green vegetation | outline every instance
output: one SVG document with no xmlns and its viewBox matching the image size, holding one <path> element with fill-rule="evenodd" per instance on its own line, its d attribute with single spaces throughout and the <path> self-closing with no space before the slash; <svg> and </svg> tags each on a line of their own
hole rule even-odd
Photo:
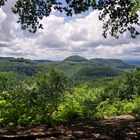
<svg viewBox="0 0 140 140">
<path fill-rule="evenodd" d="M 113 116 L 127 114 L 135 115 L 136 117 L 140 117 L 140 68 L 135 69 L 131 71 L 128 71 L 121 75 L 113 77 L 100 78 L 100 69 L 92 69 L 92 71 L 95 71 L 95 77 L 90 75 L 91 74 L 87 66 L 87 73 L 91 78 L 91 84 L 89 79 L 90 87 L 85 81 L 81 84 L 75 86 L 72 84 L 72 80 L 68 77 L 60 70 L 56 70 L 56 68 L 50 69 L 45 72 L 40 72 L 31 77 L 27 77 L 21 80 L 21 78 L 18 74 L 11 72 L 0 72 L 0 127 L 26 126 L 31 126 L 38 125 L 42 124 L 49 125 L 62 122 L 63 123 L 70 122 L 75 120 L 92 119 L 98 119 Z M 27 62 L 36 64 L 35 62 L 31 62 L 27 61 Z M 99 86 L 92 86 L 92 84 L 95 84 Z M 25 63 L 22 59 L 21 63 Z M 105 69 L 106 73 L 109 69 Z M 82 75 L 78 76 L 82 78 Z M 93 77 L 94 83 L 92 80 Z"/>
<path fill-rule="evenodd" d="M 17 59 L 10 57 L 5 58 L 1 57 L 0 60 L 0 71 L 7 72 L 13 72 L 17 73 L 21 75 L 31 76 L 37 73 L 38 71 L 42 70 L 42 68 L 38 66 L 38 64 L 30 60 L 21 58 L 17 58 Z"/>
<path fill-rule="evenodd" d="M 130 3 L 131 1 L 134 5 L 132 9 L 132 14 L 134 14 L 139 11 L 140 7 L 140 0 L 130 0 Z"/>
<path fill-rule="evenodd" d="M 9 57 L 5 58 L 0 57 L 0 71 L 7 72 L 13 72 L 23 76 L 24 77 L 33 76 L 37 74 L 39 72 L 46 72 L 50 69 L 48 68 L 53 68 L 62 70 L 67 76 L 75 81 L 76 84 L 80 82 L 81 83 L 88 81 L 94 80 L 100 78 L 104 78 L 117 76 L 121 74 L 126 70 L 128 70 L 134 68 L 134 65 L 133 67 L 129 65 L 121 60 L 117 59 L 92 59 L 88 60 L 82 57 L 78 56 L 71 56 L 61 61 L 49 61 L 37 60 L 34 61 L 30 60 L 21 58 L 17 58 L 17 59 Z"/>
<path fill-rule="evenodd" d="M 66 58 L 66 59 L 63 60 L 65 61 L 74 62 L 78 62 L 87 61 L 87 59 L 86 59 L 83 57 L 82 57 L 75 55 L 76 56 L 71 56 Z"/>
</svg>

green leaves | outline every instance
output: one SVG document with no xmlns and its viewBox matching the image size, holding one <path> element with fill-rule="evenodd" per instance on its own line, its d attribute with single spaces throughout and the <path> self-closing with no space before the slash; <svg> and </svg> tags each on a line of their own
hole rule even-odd
<svg viewBox="0 0 140 140">
<path fill-rule="evenodd" d="M 29 125 L 46 124 L 51 123 L 52 119 L 52 116 L 53 112 L 57 110 L 59 106 L 62 101 L 65 90 L 66 92 L 67 86 L 67 79 L 61 71 L 58 71 L 53 69 L 46 73 L 41 73 L 31 80 L 30 79 L 22 82 L 18 85 L 19 84 L 13 85 L 9 85 L 13 88 L 10 91 L 9 88 L 5 89 L 0 95 L 0 110 L 1 110 L 0 114 L 0 118 L 1 120 L 0 125 L 10 125 L 11 123 L 14 125 Z M 0 76 L 0 80 L 2 80 L 3 82 L 3 80 Z"/>
<path fill-rule="evenodd" d="M 130 0 L 134 5 L 132 9 L 132 13 L 133 15 L 136 14 L 137 10 L 138 12 L 140 8 L 140 0 Z"/>
<path fill-rule="evenodd" d="M 7 126 L 11 127 L 20 125 L 31 126 L 43 124 L 47 124 L 48 125 L 54 122 L 63 122 L 72 121 L 78 119 L 94 119 L 101 118 L 118 115 L 126 114 L 130 114 L 135 115 L 139 117 L 140 115 L 140 95 L 139 91 L 140 83 L 140 69 L 138 68 L 131 72 L 128 72 L 120 78 L 116 79 L 106 86 L 108 87 L 88 88 L 87 86 L 79 87 L 73 87 L 73 90 L 69 90 L 67 77 L 60 71 L 52 69 L 47 73 L 40 73 L 33 78 L 34 79 L 29 79 L 20 83 L 12 84 L 9 85 L 10 88 L 6 88 L 0 92 L 0 126 L 3 127 L 7 127 Z M 6 80 L 4 79 L 7 75 L 4 74 L 4 77 L 1 72 L 0 81 Z M 8 79 L 12 75 L 8 75 Z"/>
<path fill-rule="evenodd" d="M 120 98 L 121 100 L 128 99 L 126 100 L 131 100 L 135 97 L 140 96 L 140 69 L 138 68 L 130 72 L 126 72 L 121 76 L 116 78 L 109 83 L 105 88 L 105 93 L 108 93 L 103 97 L 106 98 Z"/>
</svg>

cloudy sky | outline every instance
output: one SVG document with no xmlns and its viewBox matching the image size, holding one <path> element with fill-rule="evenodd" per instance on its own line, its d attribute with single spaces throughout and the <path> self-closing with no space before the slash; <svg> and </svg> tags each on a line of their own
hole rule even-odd
<svg viewBox="0 0 140 140">
<path fill-rule="evenodd" d="M 64 16 L 57 14 L 54 10 L 49 17 L 45 18 L 41 21 L 44 26 L 44 30 L 39 30 L 36 34 L 32 34 L 27 31 L 23 31 L 20 29 L 20 25 L 16 23 L 17 17 L 12 13 L 10 8 L 14 3 L 15 0 L 10 0 L 4 7 L 0 9 L 0 57 L 22 57 L 32 59 L 42 59 L 61 60 L 71 55 L 79 55 L 88 58 L 109 58 L 132 59 L 140 59 L 140 37 L 135 38 L 137 39 L 132 39 L 128 33 L 123 34 L 119 39 L 115 39 L 111 37 L 104 39 L 102 35 L 102 23 L 98 19 L 98 11 L 91 12 L 85 15 L 87 16 L 81 15 L 75 16 L 71 19 Z"/>
</svg>

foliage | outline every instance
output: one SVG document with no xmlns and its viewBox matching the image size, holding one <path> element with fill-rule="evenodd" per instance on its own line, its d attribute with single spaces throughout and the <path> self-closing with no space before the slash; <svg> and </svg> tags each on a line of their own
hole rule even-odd
<svg viewBox="0 0 140 140">
<path fill-rule="evenodd" d="M 43 25 L 39 22 L 44 18 L 42 17 L 46 17 L 50 15 L 53 8 L 61 13 L 65 13 L 67 16 L 71 16 L 74 14 L 80 14 L 80 13 L 88 11 L 89 9 L 93 9 L 93 10 L 97 9 L 101 11 L 99 15 L 99 19 L 103 21 L 104 25 L 103 26 L 104 30 L 103 35 L 105 38 L 109 34 L 114 37 L 118 38 L 118 36 L 126 31 L 129 31 L 132 37 L 135 38 L 138 34 L 139 36 L 139 32 L 136 30 L 134 25 L 138 25 L 139 27 L 139 18 L 137 13 L 131 15 L 131 11 L 136 11 L 138 8 L 136 1 L 124 0 L 97 0 L 99 1 L 93 0 L 66 0 L 62 2 L 61 0 L 28 0 L 24 1 L 20 0 L 17 0 L 15 6 L 11 9 L 14 13 L 19 15 L 19 18 L 18 23 L 20 23 L 23 30 L 27 29 L 31 32 L 35 33 L 38 29 L 42 28 L 43 30 Z M 0 5 L 0 6 L 4 5 L 6 0 L 1 0 Z"/>
<path fill-rule="evenodd" d="M 76 62 L 88 61 L 87 60 L 87 59 L 83 57 L 76 55 L 72 56 L 70 56 L 64 59 L 63 61 Z"/>
<path fill-rule="evenodd" d="M 74 93 L 66 93 L 64 98 L 64 102 L 61 103 L 60 107 L 59 107 L 57 112 L 55 112 L 54 117 L 55 118 L 62 121 L 72 121 L 76 119 L 89 118 L 95 118 L 96 106 L 98 106 L 99 101 L 97 96 L 96 95 L 97 92 L 100 92 L 100 89 L 95 90 L 89 89 L 87 87 L 84 87 L 80 88 L 75 88 L 73 92 Z"/>
<path fill-rule="evenodd" d="M 124 69 L 128 69 L 132 68 L 132 67 L 121 60 L 117 59 L 95 59 L 87 60 L 84 58 L 80 59 L 82 58 L 80 56 L 76 56 L 76 59 L 74 56 L 70 56 L 72 57 L 67 58 L 63 61 L 48 61 L 43 63 L 21 58 L 16 58 L 8 57 L 6 58 L 0 57 L 0 71 L 9 72 L 14 72 L 19 74 L 23 77 L 33 76 L 39 72 L 47 72 L 50 67 L 54 67 L 52 68 L 63 70 L 66 75 L 75 80 L 75 83 L 81 82 L 81 80 L 85 81 L 86 80 L 96 79 L 101 77 L 105 78 L 106 77 L 121 75 L 119 74 L 123 73 Z M 66 60 L 74 60 L 72 61 L 64 61 Z M 73 59 L 68 59 L 71 58 Z"/>
<path fill-rule="evenodd" d="M 0 93 L 4 92 L 8 90 L 8 91 L 13 89 L 15 84 L 18 84 L 19 80 L 21 80 L 21 79 L 20 75 L 16 74 L 12 72 L 7 73 L 9 72 L 0 72 Z"/>
<path fill-rule="evenodd" d="M 112 68 L 108 67 L 104 67 L 100 66 L 101 67 L 84 67 L 80 69 L 76 72 L 75 73 L 72 77 L 77 80 L 81 80 L 85 79 L 83 80 L 98 78 L 109 77 L 113 77 L 119 75 L 120 73 L 116 70 Z"/>
<path fill-rule="evenodd" d="M 131 100 L 136 96 L 140 96 L 140 68 L 138 68 L 130 72 L 126 72 L 123 76 L 116 78 L 108 84 L 105 88 L 105 93 L 107 93 L 105 98 L 111 97 L 114 98 L 120 98 L 122 100 L 124 99 Z"/>
<path fill-rule="evenodd" d="M 0 115 L 1 121 L 1 125 L 9 125 L 11 124 L 16 125 L 20 124 L 21 125 L 31 125 L 45 123 L 51 123 L 51 116 L 54 111 L 56 111 L 60 103 L 63 98 L 63 93 L 66 89 L 67 85 L 66 87 L 67 82 L 65 77 L 62 73 L 55 70 L 52 70 L 46 74 L 39 74 L 34 80 L 37 82 L 34 82 L 31 80 L 24 82 L 20 85 L 14 86 L 14 88 L 11 92 L 9 91 L 4 91 L 2 95 L 1 93 L 0 99 L 1 107 L 0 105 L 1 110 Z"/>
<path fill-rule="evenodd" d="M 139 119 L 140 117 L 140 96 L 139 96 L 134 99 L 135 109 L 134 107 L 133 112 Z"/>
<path fill-rule="evenodd" d="M 67 80 L 63 73 L 53 69 L 46 74 L 39 74 L 37 77 L 36 84 L 38 88 L 38 95 L 40 92 L 40 104 L 42 107 L 41 109 L 42 115 L 44 115 L 44 119 L 45 119 L 46 114 L 49 117 L 46 119 L 50 119 L 51 116 L 54 111 L 57 110 L 58 107 L 62 100 L 63 94 L 63 93 L 67 88 Z M 48 121 L 47 120 L 43 120 L 46 121 Z"/>
<path fill-rule="evenodd" d="M 110 0 L 112 1 L 101 0 L 100 2 L 99 0 L 100 9 L 102 9 L 102 11 L 99 16 L 99 19 L 103 21 L 104 23 L 103 27 L 104 29 L 103 37 L 107 37 L 108 34 L 117 38 L 120 36 L 117 34 L 121 34 L 127 31 L 129 31 L 131 35 L 132 38 L 136 38 L 135 37 L 140 34 L 139 33 L 135 28 L 134 24 L 138 26 L 139 26 L 139 18 L 138 14 L 131 14 L 132 9 L 134 5 L 130 0 Z"/>
<path fill-rule="evenodd" d="M 134 5 L 132 9 L 132 14 L 135 14 L 138 10 L 139 12 L 140 4 L 140 0 L 130 0 L 133 4 L 134 2 Z"/>
<path fill-rule="evenodd" d="M 139 99 L 137 98 L 135 99 L 130 102 L 125 99 L 123 100 L 118 99 L 120 98 L 108 99 L 110 98 L 103 100 L 102 97 L 103 88 L 89 89 L 85 87 L 81 87 L 83 88 L 76 88 L 73 93 L 74 94 L 68 94 L 68 92 L 65 96 L 65 101 L 61 103 L 58 109 L 58 111 L 54 112 L 53 117 L 55 120 L 64 122 L 66 121 L 70 121 L 70 122 L 77 119 L 83 119 L 88 118 L 96 119 L 103 118 L 107 117 L 120 115 L 125 114 L 134 114 L 135 111 L 139 115 L 138 104 L 139 101 L 134 101 Z"/>
<path fill-rule="evenodd" d="M 13 73 L 0 73 L 0 127 L 9 127 L 22 125 L 28 126 L 32 126 L 36 125 L 45 124 L 49 125 L 56 122 L 70 122 L 74 120 L 81 119 L 95 119 L 104 118 L 117 115 L 130 114 L 140 117 L 140 98 L 139 87 L 140 69 L 138 68 L 130 72 L 127 72 L 122 76 L 109 81 L 107 85 L 103 86 L 93 87 L 95 88 L 88 87 L 83 85 L 78 87 L 70 87 L 69 81 L 62 71 L 52 69 L 45 73 L 39 73 L 35 76 L 19 82 L 15 74 Z"/>
<path fill-rule="evenodd" d="M 135 108 L 135 106 L 133 102 L 128 102 L 130 101 L 124 100 L 120 101 L 120 100 L 116 98 L 117 99 L 109 100 L 111 99 L 107 99 L 104 101 L 100 102 L 100 103 L 97 108 L 97 116 L 103 118 L 105 117 L 116 116 L 124 114 L 132 114 L 132 113 Z"/>
<path fill-rule="evenodd" d="M 39 65 L 33 61 L 27 59 L 19 58 L 15 59 L 17 58 L 8 57 L 4 58 L 5 57 L 0 57 L 0 71 L 9 72 L 14 72 L 19 74 L 22 75 L 30 76 L 35 75 L 35 74 L 43 69 L 42 67 L 39 67 Z"/>
</svg>

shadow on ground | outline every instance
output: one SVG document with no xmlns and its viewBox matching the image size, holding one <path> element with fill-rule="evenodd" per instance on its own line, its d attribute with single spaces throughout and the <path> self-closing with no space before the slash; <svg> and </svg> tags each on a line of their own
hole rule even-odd
<svg viewBox="0 0 140 140">
<path fill-rule="evenodd" d="M 70 124 L 64 125 L 60 125 L 50 128 L 45 127 L 47 126 L 39 126 L 35 128 L 23 128 L 12 130 L 11 132 L 7 130 L 1 129 L 0 130 L 0 140 L 13 140 L 40 140 L 140 140 L 140 120 L 136 119 L 132 116 L 120 116 L 116 117 L 113 117 L 98 121 L 86 120 L 74 122 Z"/>
</svg>

